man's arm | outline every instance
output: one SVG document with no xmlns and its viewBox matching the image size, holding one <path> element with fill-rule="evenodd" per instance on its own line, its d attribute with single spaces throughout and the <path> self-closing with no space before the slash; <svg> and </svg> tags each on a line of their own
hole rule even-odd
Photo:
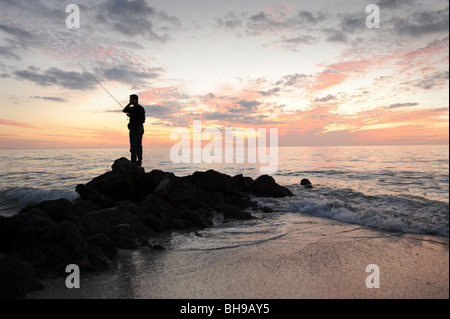
<svg viewBox="0 0 450 319">
<path fill-rule="evenodd" d="M 130 105 L 132 104 L 130 102 L 123 110 L 124 113 L 129 113 L 131 109 Z"/>
</svg>

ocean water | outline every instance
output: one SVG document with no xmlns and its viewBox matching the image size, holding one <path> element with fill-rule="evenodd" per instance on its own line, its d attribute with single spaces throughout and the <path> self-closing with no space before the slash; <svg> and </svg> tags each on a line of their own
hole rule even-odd
<svg viewBox="0 0 450 319">
<path fill-rule="evenodd" d="M 267 214 L 255 220 L 236 223 L 218 223 L 210 229 L 203 232 L 202 241 L 192 234 L 180 233 L 171 238 L 171 246 L 180 249 L 216 249 L 256 243 L 284 236 L 291 214 L 301 214 L 319 218 L 333 219 L 341 222 L 371 227 L 390 232 L 413 233 L 448 236 L 449 204 L 449 146 L 438 146 L 302 147 L 279 147 L 278 170 L 272 175 L 278 183 L 289 188 L 296 196 L 282 199 L 257 198 L 260 203 L 273 209 L 275 214 Z M 63 198 L 71 200 L 78 198 L 75 188 L 76 184 L 84 183 L 109 170 L 115 159 L 130 156 L 127 149 L 90 150 L 1 150 L 0 155 L 0 215 L 7 216 L 14 214 L 27 205 L 40 201 Z M 174 164 L 170 158 L 170 149 L 145 149 L 143 165 L 147 173 L 154 168 L 172 172 L 179 176 L 184 176 L 199 170 L 214 169 L 230 175 L 242 174 L 255 178 L 261 174 L 257 164 Z M 308 178 L 314 186 L 311 190 L 299 185 L 301 178 Z"/>
</svg>

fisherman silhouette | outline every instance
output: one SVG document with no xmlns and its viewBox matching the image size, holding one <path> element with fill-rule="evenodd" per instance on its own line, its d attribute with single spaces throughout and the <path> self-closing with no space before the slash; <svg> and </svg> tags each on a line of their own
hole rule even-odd
<svg viewBox="0 0 450 319">
<path fill-rule="evenodd" d="M 139 166 L 143 165 L 142 164 L 142 140 L 144 132 L 145 112 L 144 108 L 138 103 L 138 96 L 135 94 L 130 95 L 130 99 L 129 103 L 123 110 L 129 117 L 129 123 L 128 125 L 130 142 L 131 162 L 135 163 Z"/>
</svg>

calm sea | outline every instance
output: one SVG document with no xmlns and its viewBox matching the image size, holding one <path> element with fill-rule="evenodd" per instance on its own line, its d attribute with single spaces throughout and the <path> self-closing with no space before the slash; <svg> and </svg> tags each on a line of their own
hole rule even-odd
<svg viewBox="0 0 450 319">
<path fill-rule="evenodd" d="M 279 148 L 278 171 L 271 175 L 281 184 L 291 189 L 295 196 L 287 199 L 259 199 L 264 205 L 269 206 L 281 214 L 303 214 L 339 220 L 343 222 L 363 225 L 389 231 L 430 234 L 448 236 L 449 202 L 449 146 L 439 146 L 304 147 L 293 147 Z M 0 155 L 0 214 L 5 216 L 13 214 L 28 204 L 45 200 L 64 198 L 71 200 L 76 199 L 75 185 L 87 182 L 110 169 L 115 159 L 129 156 L 128 149 L 90 150 L 1 150 Z M 253 164 L 175 164 L 170 160 L 170 149 L 145 149 L 143 166 L 147 172 L 156 169 L 173 172 L 178 176 L 188 175 L 198 170 L 214 169 L 230 175 L 242 174 L 255 178 L 260 175 L 258 167 Z M 298 184 L 302 178 L 308 178 L 315 187 L 311 189 L 305 189 Z"/>
</svg>

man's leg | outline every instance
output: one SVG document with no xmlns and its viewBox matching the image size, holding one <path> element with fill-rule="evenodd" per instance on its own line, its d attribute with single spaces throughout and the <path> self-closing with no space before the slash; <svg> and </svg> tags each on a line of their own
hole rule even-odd
<svg viewBox="0 0 450 319">
<path fill-rule="evenodd" d="M 130 142 L 131 161 L 131 162 L 135 163 L 137 159 L 137 136 L 136 132 L 137 133 L 135 128 L 130 128 L 129 132 Z"/>
<path fill-rule="evenodd" d="M 140 166 L 142 162 L 143 153 L 142 142 L 144 131 L 144 130 L 143 126 L 140 126 L 137 131 L 136 144 L 136 149 L 137 161 Z"/>
</svg>

